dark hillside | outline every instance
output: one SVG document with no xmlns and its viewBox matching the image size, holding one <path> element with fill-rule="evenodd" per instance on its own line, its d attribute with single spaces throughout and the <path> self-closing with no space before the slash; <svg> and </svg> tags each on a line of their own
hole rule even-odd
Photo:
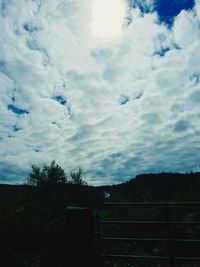
<svg viewBox="0 0 200 267">
<path fill-rule="evenodd" d="M 200 174 L 198 173 L 183 174 L 175 173 L 160 173 L 158 174 L 147 174 L 139 175 L 127 182 L 118 185 L 112 186 L 108 189 L 112 196 L 112 200 L 119 201 L 181 201 L 188 200 L 193 201 L 199 201 L 200 183 Z"/>
<path fill-rule="evenodd" d="M 94 187 L 85 185 L 65 184 L 58 184 L 42 186 L 18 185 L 0 185 L 0 250 L 4 258 L 11 261 L 10 266 L 31 267 L 39 266 L 58 267 L 63 267 L 63 258 L 66 254 L 65 249 L 65 207 L 70 206 L 90 207 L 95 212 L 96 208 L 105 201 L 199 201 L 200 189 L 200 173 L 183 174 L 173 173 L 161 173 L 159 174 L 149 174 L 139 175 L 134 179 L 118 185 Z M 123 209 L 117 209 L 112 215 L 113 219 L 119 211 L 123 219 L 132 215 L 143 216 L 144 210 L 127 211 Z M 195 211 L 190 215 L 198 220 L 199 213 Z M 110 198 L 105 198 L 105 192 L 110 194 Z M 148 216 L 152 213 L 150 210 L 145 212 Z M 155 219 L 158 214 L 154 212 Z"/>
<path fill-rule="evenodd" d="M 196 201 L 199 199 L 200 185 L 200 173 L 181 174 L 179 173 L 159 173 L 157 174 L 141 174 L 130 180 L 120 184 L 108 186 L 101 186 L 97 187 L 89 186 L 84 186 L 71 184 L 59 185 L 55 186 L 39 187 L 27 185 L 0 185 L 0 199 L 15 199 L 16 196 L 23 193 L 33 197 L 37 195 L 50 194 L 56 191 L 65 194 L 67 206 L 68 205 L 89 206 L 96 207 L 104 200 L 104 192 L 111 194 L 110 200 L 115 201 L 158 201 L 187 200 Z"/>
</svg>

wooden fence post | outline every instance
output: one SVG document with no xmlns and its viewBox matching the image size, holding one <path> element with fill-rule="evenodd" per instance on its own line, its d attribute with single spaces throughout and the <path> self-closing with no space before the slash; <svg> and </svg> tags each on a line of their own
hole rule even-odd
<svg viewBox="0 0 200 267">
<path fill-rule="evenodd" d="M 95 267 L 95 261 L 94 236 L 94 228 L 92 211 L 90 209 L 86 208 L 72 207 L 68 207 L 66 210 L 66 250 L 67 248 L 66 255 L 66 266 L 73 267 Z"/>
</svg>

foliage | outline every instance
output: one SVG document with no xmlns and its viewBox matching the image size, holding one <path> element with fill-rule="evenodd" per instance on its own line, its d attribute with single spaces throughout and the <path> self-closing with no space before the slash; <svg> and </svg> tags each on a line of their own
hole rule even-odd
<svg viewBox="0 0 200 267">
<path fill-rule="evenodd" d="M 71 172 L 68 179 L 67 175 L 65 173 L 64 169 L 58 165 L 55 161 L 51 161 L 50 165 L 46 165 L 46 164 L 41 168 L 34 164 L 31 164 L 31 168 L 32 170 L 27 180 L 27 184 L 37 186 L 50 185 L 54 185 L 59 183 L 62 184 L 70 183 L 71 184 L 83 186 L 87 185 L 88 184 L 84 181 L 82 176 L 83 172 L 81 168 L 80 168 L 76 171 Z"/>
<path fill-rule="evenodd" d="M 87 183 L 83 180 L 82 176 L 82 172 L 83 173 L 81 168 L 79 168 L 78 171 L 71 172 L 70 175 L 70 183 L 78 185 L 87 185 Z"/>
<path fill-rule="evenodd" d="M 49 187 L 34 187 L 20 186 L 17 191 L 14 198 L 8 196 L 8 197 L 1 199 L 0 208 L 1 215 L 0 222 L 0 234 L 1 238 L 0 243 L 1 253 L 3 250 L 3 256 L 2 263 L 5 256 L 6 263 L 9 258 L 10 263 L 5 266 L 26 267 L 58 267 L 63 266 L 61 261 L 64 256 L 65 251 L 64 242 L 65 227 L 64 212 L 67 200 L 65 191 L 61 188 Z"/>
<path fill-rule="evenodd" d="M 47 165 L 43 165 L 42 169 L 41 169 L 34 164 L 31 165 L 32 171 L 29 175 L 28 180 L 28 184 L 35 185 L 39 186 L 47 184 L 52 184 L 61 183 L 63 184 L 67 182 L 67 178 L 63 169 L 54 161 L 52 161 L 49 166 Z"/>
<path fill-rule="evenodd" d="M 104 200 L 102 192 L 106 191 L 111 194 L 109 201 L 192 201 L 198 201 L 200 189 L 200 173 L 195 173 L 185 174 L 169 173 L 141 175 L 125 183 L 118 185 L 97 187 L 85 186 L 82 177 L 82 172 L 80 169 L 71 176 L 69 175 L 68 180 L 60 179 L 64 171 L 58 172 L 53 170 L 61 170 L 55 162 L 41 168 L 33 164 L 32 171 L 31 181 L 33 185 L 51 185 L 49 186 L 36 186 L 24 185 L 22 186 L 0 185 L 0 250 L 3 257 L 0 261 L 7 260 L 7 266 L 24 267 L 61 267 L 68 266 L 66 248 L 66 241 L 65 206 L 89 207 L 94 210 L 101 205 Z M 151 220 L 155 221 L 163 219 L 163 210 L 159 208 L 142 206 L 133 208 L 116 207 L 110 210 L 105 210 L 101 212 L 101 220 Z M 124 237 L 139 237 L 160 238 L 162 232 L 165 239 L 163 230 L 157 227 L 141 225 L 134 227 L 126 225 L 122 226 L 110 225 L 101 227 L 105 236 Z M 102 252 L 109 253 L 114 252 L 117 254 L 123 253 L 138 254 L 151 254 L 156 256 L 166 254 L 166 250 L 163 244 L 143 243 L 139 243 L 127 244 L 107 243 L 103 246 Z M 200 221 L 200 216 L 199 207 L 195 206 L 192 208 L 188 206 L 178 207 L 173 209 L 170 215 L 176 221 Z M 174 233 L 176 238 L 195 239 L 200 239 L 200 230 L 199 226 L 192 226 L 186 225 L 176 229 Z M 192 256 L 199 255 L 200 251 L 198 246 L 187 244 L 183 246 L 176 245 L 174 248 L 179 255 Z M 116 266 L 123 267 L 132 266 L 136 267 L 147 266 L 154 266 L 167 267 L 164 264 L 156 265 L 127 264 L 127 262 L 119 262 Z M 195 265 L 185 264 L 184 267 L 199 266 Z M 106 267 L 114 265 L 108 261 Z"/>
</svg>

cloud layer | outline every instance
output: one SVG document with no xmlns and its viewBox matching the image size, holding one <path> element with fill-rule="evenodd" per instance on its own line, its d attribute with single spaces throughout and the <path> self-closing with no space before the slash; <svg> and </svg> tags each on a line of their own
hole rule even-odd
<svg viewBox="0 0 200 267">
<path fill-rule="evenodd" d="M 31 161 L 40 164 L 49 162 L 54 159 L 67 171 L 82 167 L 89 182 L 95 185 L 119 182 L 143 172 L 174 171 L 192 171 L 198 166 L 200 146 L 200 33 L 200 1 L 197 0 L 192 9 L 182 9 L 169 23 L 159 15 L 159 11 L 155 9 L 156 1 L 136 1 L 129 8 L 121 36 L 117 39 L 107 42 L 96 39 L 91 33 L 91 0 L 84 1 L 72 0 L 18 0 L 0 0 L 0 148 L 0 181 L 9 183 L 24 182 Z"/>
</svg>

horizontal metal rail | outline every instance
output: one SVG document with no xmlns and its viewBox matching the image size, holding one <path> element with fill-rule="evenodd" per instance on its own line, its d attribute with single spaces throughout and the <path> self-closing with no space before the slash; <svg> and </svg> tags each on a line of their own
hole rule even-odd
<svg viewBox="0 0 200 267">
<path fill-rule="evenodd" d="M 167 260 L 167 261 L 171 260 L 171 258 L 167 256 L 149 256 L 143 255 L 139 256 L 135 255 L 123 255 L 101 254 L 100 257 L 112 259 L 121 259 L 138 260 Z M 198 257 L 174 257 L 173 260 L 176 261 L 185 261 L 200 262 L 200 258 Z"/>
<path fill-rule="evenodd" d="M 155 225 L 159 224 L 163 225 L 162 224 L 166 225 L 166 222 L 164 221 L 99 221 L 99 224 L 151 224 Z M 167 223 L 171 224 L 186 225 L 184 224 L 195 225 L 200 225 L 200 221 L 195 221 L 197 222 L 193 221 L 192 222 L 190 221 L 170 221 Z"/>
<path fill-rule="evenodd" d="M 182 205 L 180 206 L 187 205 L 200 205 L 200 202 L 105 202 L 105 203 L 101 205 L 102 207 L 109 206 L 137 206 L 141 205 L 154 206 L 159 205 L 157 206 L 162 205 L 160 206 L 167 205 L 171 205 L 175 206 Z"/>
<path fill-rule="evenodd" d="M 121 238 L 111 237 L 101 237 L 100 240 L 103 241 L 126 241 L 135 242 L 139 241 L 144 242 L 168 242 L 168 239 L 164 238 L 127 238 L 125 237 Z M 199 243 L 200 241 L 200 239 L 171 239 L 172 242 L 176 242 L 189 243 Z"/>
<path fill-rule="evenodd" d="M 174 263 L 178 261 L 189 262 L 200 262 L 200 257 L 182 257 L 174 255 L 173 245 L 177 243 L 188 243 L 196 245 L 199 245 L 200 239 L 176 238 L 172 237 L 173 227 L 176 226 L 182 226 L 186 225 L 193 226 L 200 225 L 200 221 L 176 221 L 170 220 L 170 209 L 174 206 L 200 206 L 200 202 L 107 202 L 99 207 L 98 214 L 98 228 L 101 225 L 139 225 L 163 225 L 168 237 L 163 238 L 131 237 L 112 237 L 100 236 L 100 227 L 98 230 L 98 245 L 101 242 L 156 242 L 166 242 L 168 245 L 168 255 L 166 256 L 162 255 L 158 256 L 150 255 L 125 255 L 103 254 L 99 253 L 100 257 L 107 258 L 114 260 L 120 260 L 124 259 L 131 260 L 152 260 L 161 261 L 165 260 L 170 262 L 170 266 L 174 267 Z M 164 208 L 164 220 L 159 221 L 133 220 L 100 220 L 100 213 L 103 208 L 109 207 L 113 207 L 115 206 L 148 206 L 159 207 Z"/>
</svg>

